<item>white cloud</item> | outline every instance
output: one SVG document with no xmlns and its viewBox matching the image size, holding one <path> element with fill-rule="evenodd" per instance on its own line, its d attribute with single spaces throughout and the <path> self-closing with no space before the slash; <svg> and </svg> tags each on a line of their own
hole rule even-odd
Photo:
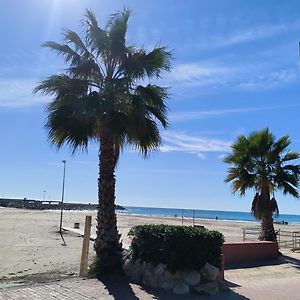
<svg viewBox="0 0 300 300">
<path fill-rule="evenodd" d="M 275 36 L 289 32 L 295 31 L 300 29 L 300 21 L 291 21 L 291 22 L 273 25 L 269 24 L 265 24 L 244 29 L 240 30 L 236 30 L 227 34 L 223 34 L 219 36 L 214 36 L 205 40 L 203 40 L 197 45 L 201 48 L 218 48 L 232 46 L 252 42 L 259 40 L 270 38 Z"/>
<path fill-rule="evenodd" d="M 275 88 L 284 84 L 292 82 L 296 80 L 299 76 L 299 72 L 295 70 L 290 68 L 291 69 L 285 69 L 273 72 L 250 79 L 244 82 L 239 83 L 235 86 L 239 89 L 247 91 L 267 90 L 270 89 Z"/>
<path fill-rule="evenodd" d="M 169 131 L 163 134 L 164 146 L 162 146 L 160 150 L 163 152 L 183 152 L 192 154 L 196 154 L 200 158 L 205 158 L 205 153 L 217 152 L 221 152 L 221 153 L 229 151 L 231 143 L 230 141 L 226 141 L 218 139 L 213 139 L 209 138 L 190 135 L 182 132 Z"/>
<path fill-rule="evenodd" d="M 36 81 L 32 79 L 26 79 L 23 78 L 19 79 L 0 79 L 0 107 L 7 108 L 18 108 L 22 107 L 35 106 L 39 104 L 45 103 L 47 102 L 47 98 L 43 96 L 39 95 L 34 95 L 32 92 L 33 88 L 37 85 Z"/>
<path fill-rule="evenodd" d="M 196 94 L 193 89 L 197 89 L 197 96 L 219 93 L 220 91 L 229 90 L 257 91 L 277 88 L 295 82 L 299 77 L 299 71 L 294 67 L 281 67 L 281 68 L 265 62 L 245 63 L 232 64 L 230 67 L 223 64 L 217 66 L 216 63 L 210 63 L 203 61 L 189 63 L 176 65 L 171 74 L 167 76 L 164 84 L 171 87 L 171 91 L 180 97 L 187 97 L 187 94 L 191 93 Z"/>
<path fill-rule="evenodd" d="M 205 62 L 195 62 L 191 63 L 178 64 L 174 67 L 170 75 L 166 76 L 167 85 L 175 86 L 193 86 L 197 87 L 212 86 L 225 86 L 229 79 L 234 77 L 237 71 L 235 68 L 223 66 L 210 65 Z"/>
<path fill-rule="evenodd" d="M 191 80 L 199 78 L 207 78 L 218 75 L 227 75 L 233 72 L 235 70 L 233 69 L 228 67 L 212 66 L 208 66 L 201 63 L 191 63 L 189 64 L 180 64 L 174 67 L 172 71 L 172 78 L 179 81 L 184 80 Z"/>
<path fill-rule="evenodd" d="M 174 122 L 178 122 L 194 120 L 205 119 L 205 118 L 223 116 L 239 113 L 247 113 L 251 112 L 266 111 L 294 107 L 297 105 L 282 105 L 280 106 L 258 107 L 242 108 L 230 109 L 208 110 L 210 111 L 198 111 L 176 112 L 170 112 L 169 117 L 170 121 Z"/>
</svg>

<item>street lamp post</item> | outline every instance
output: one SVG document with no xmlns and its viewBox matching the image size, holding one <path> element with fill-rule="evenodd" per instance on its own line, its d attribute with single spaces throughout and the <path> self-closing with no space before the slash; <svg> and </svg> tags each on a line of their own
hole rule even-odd
<svg viewBox="0 0 300 300">
<path fill-rule="evenodd" d="M 62 190 L 61 207 L 60 223 L 60 227 L 59 231 L 61 235 L 62 233 L 62 224 L 63 212 L 64 196 L 65 182 L 65 178 L 66 164 L 66 160 L 62 160 L 63 165 L 64 163 L 63 175 Z"/>
</svg>

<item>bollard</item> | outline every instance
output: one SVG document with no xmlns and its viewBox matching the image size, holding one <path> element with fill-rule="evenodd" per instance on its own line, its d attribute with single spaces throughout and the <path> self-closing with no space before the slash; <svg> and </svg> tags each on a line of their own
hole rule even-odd
<svg viewBox="0 0 300 300">
<path fill-rule="evenodd" d="M 219 274 L 221 279 L 223 280 L 225 279 L 224 276 L 224 264 L 225 266 L 224 260 L 224 256 L 225 255 L 221 254 L 221 259 L 220 257 L 221 265 L 220 272 Z"/>
<path fill-rule="evenodd" d="M 90 239 L 91 223 L 92 217 L 90 216 L 86 216 L 85 221 L 84 233 L 83 240 L 82 252 L 81 259 L 79 276 L 86 276 L 88 272 L 88 262 L 89 244 Z"/>
</svg>

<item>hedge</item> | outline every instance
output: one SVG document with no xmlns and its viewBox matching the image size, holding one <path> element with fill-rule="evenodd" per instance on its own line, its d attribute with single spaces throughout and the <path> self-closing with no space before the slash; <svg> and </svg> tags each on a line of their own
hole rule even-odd
<svg viewBox="0 0 300 300">
<path fill-rule="evenodd" d="M 199 228 L 183 226 L 161 225 L 139 225 L 132 228 L 128 234 L 131 238 L 130 254 L 133 260 L 138 260 L 147 262 L 151 262 L 155 265 L 161 263 L 166 264 L 169 271 L 200 270 L 207 261 L 216 267 L 220 267 L 221 246 L 224 241 L 223 235 L 217 231 L 213 231 L 203 228 Z"/>
</svg>

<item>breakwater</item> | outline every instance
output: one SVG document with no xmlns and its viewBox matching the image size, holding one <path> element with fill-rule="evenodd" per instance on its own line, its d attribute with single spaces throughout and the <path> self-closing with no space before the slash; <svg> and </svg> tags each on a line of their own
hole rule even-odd
<svg viewBox="0 0 300 300">
<path fill-rule="evenodd" d="M 46 201 L 30 199 L 24 198 L 26 199 L 14 199 L 0 198 L 0 206 L 5 207 L 18 208 L 22 209 L 45 210 L 54 210 L 61 209 L 62 205 L 60 201 Z M 66 210 L 95 210 L 98 208 L 98 204 L 88 203 L 64 203 L 63 205 L 63 209 Z M 125 210 L 125 208 L 121 206 L 117 205 L 116 206 L 116 210 Z"/>
</svg>

